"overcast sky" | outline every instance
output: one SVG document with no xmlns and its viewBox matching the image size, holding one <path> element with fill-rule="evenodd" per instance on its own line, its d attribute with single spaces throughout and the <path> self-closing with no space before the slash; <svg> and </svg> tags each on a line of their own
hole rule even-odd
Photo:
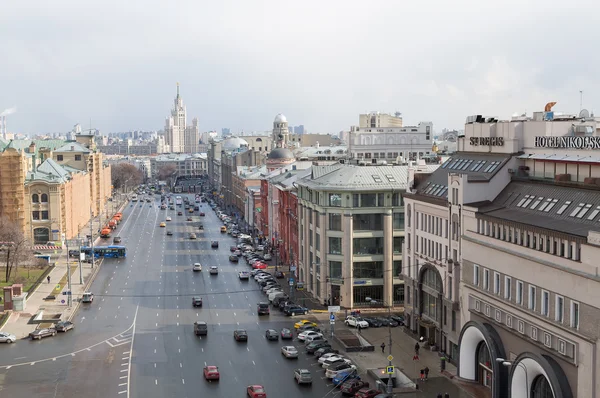
<svg viewBox="0 0 600 398">
<path fill-rule="evenodd" d="M 565 1 L 404 1 L 306 0 L 302 1 L 106 0 L 43 0 L 3 1 L 0 16 L 0 109 L 16 106 L 18 111 L 7 119 L 8 131 L 31 132 L 69 131 L 75 123 L 98 128 L 103 132 L 162 129 L 179 81 L 189 120 L 198 116 L 203 131 L 228 127 L 246 131 L 270 129 L 276 113 L 284 113 L 291 125 L 303 124 L 312 132 L 338 132 L 358 123 L 358 114 L 370 111 L 402 112 L 407 125 L 430 119 L 436 128 L 462 128 L 467 115 L 480 114 L 508 118 L 515 112 L 542 110 L 546 102 L 557 101 L 555 111 L 579 112 L 580 90 L 584 90 L 583 107 L 600 112 L 599 73 L 600 3 L 585 0 Z"/>
</svg>

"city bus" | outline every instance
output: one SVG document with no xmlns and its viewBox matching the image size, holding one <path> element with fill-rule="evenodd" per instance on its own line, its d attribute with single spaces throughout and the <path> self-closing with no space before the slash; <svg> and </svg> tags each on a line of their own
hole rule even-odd
<svg viewBox="0 0 600 398">
<path fill-rule="evenodd" d="M 95 258 L 103 257 L 110 258 L 126 258 L 126 246 L 121 246 L 111 245 L 109 246 L 94 246 L 94 254 Z M 82 247 L 81 250 L 82 253 L 85 253 L 86 257 L 91 256 L 91 247 Z"/>
</svg>

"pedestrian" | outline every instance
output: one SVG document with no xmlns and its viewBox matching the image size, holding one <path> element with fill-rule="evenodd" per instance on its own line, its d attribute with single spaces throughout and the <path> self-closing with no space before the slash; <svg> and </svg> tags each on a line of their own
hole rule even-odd
<svg viewBox="0 0 600 398">
<path fill-rule="evenodd" d="M 421 369 L 420 372 L 420 381 L 424 381 L 425 377 L 425 373 L 424 369 Z"/>
<path fill-rule="evenodd" d="M 50 284 L 50 280 L 51 280 L 50 276 L 48 274 L 47 279 L 48 284 Z"/>
<path fill-rule="evenodd" d="M 438 393 L 437 398 L 443 398 L 442 394 L 440 393 Z"/>
<path fill-rule="evenodd" d="M 380 345 L 382 353 L 385 353 L 385 351 L 384 351 L 386 346 L 384 342 L 382 342 L 381 347 Z"/>
<path fill-rule="evenodd" d="M 428 380 L 428 377 L 430 369 L 426 366 L 424 369 L 425 380 Z"/>
<path fill-rule="evenodd" d="M 420 347 L 418 343 L 418 341 L 415 346 L 415 353 L 413 357 L 413 361 L 419 360 L 419 351 Z"/>
</svg>

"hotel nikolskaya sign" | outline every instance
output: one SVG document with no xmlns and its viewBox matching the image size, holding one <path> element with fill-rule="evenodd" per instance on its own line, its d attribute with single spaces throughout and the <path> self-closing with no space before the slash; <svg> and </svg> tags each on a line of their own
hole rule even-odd
<svg viewBox="0 0 600 398">
<path fill-rule="evenodd" d="M 539 137 L 535 137 L 535 147 L 548 148 L 578 149 L 600 149 L 600 137 L 596 136 L 572 136 L 550 137 L 537 136 Z"/>
<path fill-rule="evenodd" d="M 470 137 L 470 145 L 475 146 L 503 146 L 504 144 L 504 137 Z"/>
</svg>

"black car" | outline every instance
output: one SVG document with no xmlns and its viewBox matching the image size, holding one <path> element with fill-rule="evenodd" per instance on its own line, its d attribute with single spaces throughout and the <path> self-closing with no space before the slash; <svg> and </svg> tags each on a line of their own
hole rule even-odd
<svg viewBox="0 0 600 398">
<path fill-rule="evenodd" d="M 324 348 L 320 348 L 314 352 L 314 356 L 317 358 L 318 358 L 327 353 L 339 353 L 339 351 L 334 349 L 331 347 L 322 347 Z"/>
<path fill-rule="evenodd" d="M 239 330 L 235 330 L 233 335 L 235 340 L 238 341 L 248 341 L 248 336 L 246 330 L 241 330 L 240 328 Z"/>
<path fill-rule="evenodd" d="M 285 314 L 289 316 L 298 315 L 304 315 L 308 313 L 308 309 L 304 307 L 298 306 L 289 306 L 285 311 L 284 309 Z"/>
<path fill-rule="evenodd" d="M 279 339 L 279 335 L 277 331 L 273 329 L 268 329 L 265 334 L 265 338 L 270 341 L 278 341 Z"/>
<path fill-rule="evenodd" d="M 275 278 L 280 279 L 285 278 L 285 274 L 281 271 L 276 271 L 275 274 Z"/>
<path fill-rule="evenodd" d="M 283 328 L 280 333 L 281 334 L 281 338 L 282 340 L 286 340 L 293 339 L 293 334 L 291 330 L 287 328 Z"/>
<path fill-rule="evenodd" d="M 184 215 L 183 214 L 183 212 L 182 211 L 178 211 L 177 215 L 180 216 Z"/>
<path fill-rule="evenodd" d="M 169 236 L 172 236 L 173 234 L 173 232 L 169 230 L 165 233 Z"/>
<path fill-rule="evenodd" d="M 363 320 L 367 322 L 369 325 L 369 327 L 379 328 L 379 327 L 383 326 L 383 324 L 380 319 L 374 318 L 363 318 Z"/>
<path fill-rule="evenodd" d="M 199 230 L 204 230 L 204 227 L 201 223 L 198 227 Z"/>
<path fill-rule="evenodd" d="M 237 263 L 239 262 L 239 258 L 238 257 L 234 255 L 230 255 L 229 257 L 229 261 L 232 262 Z"/>
<path fill-rule="evenodd" d="M 119 236 L 113 238 L 113 243 L 116 244 L 121 243 L 122 241 L 121 237 L 117 237 Z"/>
<path fill-rule="evenodd" d="M 203 303 L 202 298 L 200 297 L 193 297 L 192 301 L 193 305 L 193 307 L 202 307 Z"/>
<path fill-rule="evenodd" d="M 80 251 L 78 250 L 69 250 L 68 254 L 70 258 L 71 257 L 79 257 L 80 255 Z"/>
<path fill-rule="evenodd" d="M 61 332 L 66 332 L 74 328 L 74 324 L 72 322 L 68 321 L 63 321 L 56 323 L 55 327 L 56 331 Z"/>
<path fill-rule="evenodd" d="M 269 304 L 267 303 L 258 303 L 257 307 L 257 311 L 258 315 L 269 315 Z"/>
<path fill-rule="evenodd" d="M 310 354 L 314 354 L 315 351 L 321 348 L 330 347 L 332 346 L 326 341 L 317 341 L 319 342 L 315 342 L 309 343 L 306 347 L 307 353 Z"/>
<path fill-rule="evenodd" d="M 218 241 L 212 241 L 211 243 L 211 247 L 214 248 L 218 248 L 219 246 L 219 245 Z"/>
</svg>

